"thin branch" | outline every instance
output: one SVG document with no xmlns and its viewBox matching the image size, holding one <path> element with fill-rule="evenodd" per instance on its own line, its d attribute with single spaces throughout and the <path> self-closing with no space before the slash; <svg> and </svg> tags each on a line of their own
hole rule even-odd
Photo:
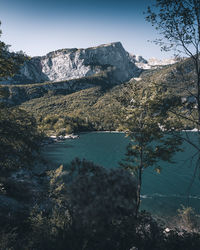
<svg viewBox="0 0 200 250">
<path fill-rule="evenodd" d="M 199 147 L 192 142 L 191 140 L 184 137 L 179 136 L 176 134 L 177 135 L 173 135 L 176 137 L 180 139 L 180 138 L 184 140 L 191 145 L 199 152 L 200 152 L 200 147 Z"/>
<path fill-rule="evenodd" d="M 171 110 L 168 111 L 175 115 L 187 120 L 192 122 L 199 126 L 200 125 L 198 121 L 193 120 L 185 116 L 180 114 L 181 113 L 176 113 L 175 111 Z"/>
</svg>

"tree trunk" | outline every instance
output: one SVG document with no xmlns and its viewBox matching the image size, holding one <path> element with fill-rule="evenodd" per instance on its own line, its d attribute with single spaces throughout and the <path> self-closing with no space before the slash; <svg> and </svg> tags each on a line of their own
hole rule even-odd
<svg viewBox="0 0 200 250">
<path fill-rule="evenodd" d="M 136 218 L 138 215 L 139 210 L 141 199 L 140 197 L 141 193 L 142 177 L 143 161 L 143 151 L 141 148 L 140 155 L 140 165 L 138 171 L 138 179 L 137 192 L 137 196 L 136 211 Z"/>
</svg>

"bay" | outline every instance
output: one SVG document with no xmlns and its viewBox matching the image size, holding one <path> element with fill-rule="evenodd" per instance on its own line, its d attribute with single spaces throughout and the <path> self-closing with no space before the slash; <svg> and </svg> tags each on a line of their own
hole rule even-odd
<svg viewBox="0 0 200 250">
<path fill-rule="evenodd" d="M 198 214 L 200 211 L 200 181 L 197 177 L 193 180 L 196 160 L 191 161 L 191 157 L 195 152 L 194 148 L 187 143 L 183 143 L 182 147 L 184 151 L 176 154 L 174 158 L 175 164 L 172 164 L 161 162 L 162 170 L 160 174 L 158 174 L 151 168 L 145 170 L 143 176 L 142 196 L 141 209 L 144 209 L 158 216 L 169 216 L 177 214 L 177 209 L 181 208 L 181 204 L 185 206 L 192 206 Z M 43 155 L 49 162 L 51 168 L 55 168 L 63 164 L 65 165 L 69 163 L 76 157 L 94 162 L 94 163 L 107 168 L 112 168 L 119 167 L 119 162 L 125 158 L 126 147 L 130 140 L 122 133 L 90 132 L 92 133 L 82 133 L 79 139 L 69 139 L 46 146 L 43 151 Z M 193 141 L 197 140 L 196 133 L 191 132 L 189 135 Z"/>
</svg>

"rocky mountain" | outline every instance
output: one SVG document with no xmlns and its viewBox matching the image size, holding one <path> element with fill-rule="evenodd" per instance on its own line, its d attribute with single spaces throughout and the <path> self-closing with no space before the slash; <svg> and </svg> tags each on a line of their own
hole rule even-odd
<svg viewBox="0 0 200 250">
<path fill-rule="evenodd" d="M 82 130 L 86 128 L 94 130 L 115 130 L 118 125 L 118 120 L 115 114 L 119 112 L 122 107 L 119 101 L 122 95 L 130 90 L 132 85 L 139 81 L 142 86 L 148 86 L 150 82 L 162 84 L 173 88 L 173 94 L 181 96 L 184 101 L 189 99 L 188 93 L 185 93 L 186 86 L 190 83 L 190 90 L 195 93 L 192 86 L 195 80 L 194 67 L 189 58 L 171 65 L 164 66 L 160 66 L 151 70 L 141 70 L 140 77 L 136 78 L 134 77 L 129 81 L 122 84 L 118 84 L 110 82 L 107 74 L 101 74 L 102 72 L 89 76 L 80 78 L 54 82 L 47 82 L 35 84 L 13 84 L 0 86 L 0 102 L 5 102 L 12 106 L 19 105 L 19 107 L 31 114 L 35 117 L 40 127 L 45 129 L 46 133 L 59 133 L 64 127 L 63 122 L 66 118 L 71 125 L 69 131 L 74 131 L 74 125 L 78 132 L 81 126 Z M 130 59 L 130 55 L 126 51 L 126 58 L 129 58 L 129 62 L 133 59 L 132 64 L 143 64 L 148 65 L 144 58 L 134 56 Z M 52 126 L 49 125 L 49 116 L 52 121 Z M 54 124 L 55 116 L 58 121 Z M 78 128 L 75 126 L 79 124 Z"/>
<path fill-rule="evenodd" d="M 129 58 L 131 61 L 132 62 L 135 64 L 141 63 L 146 64 L 148 64 L 148 61 L 141 56 L 140 55 L 136 55 L 129 53 L 128 54 Z"/>
<path fill-rule="evenodd" d="M 150 58 L 148 61 L 148 64 L 151 66 L 161 66 L 170 65 L 176 63 L 178 60 L 174 58 L 165 59 L 161 60 L 153 57 L 154 58 Z"/>
<path fill-rule="evenodd" d="M 130 54 L 125 50 L 120 42 L 113 42 L 115 43 L 105 44 L 95 47 L 84 49 L 79 49 L 75 48 L 71 49 L 63 49 L 51 52 L 44 56 L 33 57 L 28 60 L 22 65 L 18 74 L 11 78 L 5 79 L 1 79 L 0 84 L 24 84 L 48 82 L 57 82 L 69 80 L 98 75 L 106 75 L 111 83 L 121 83 L 129 80 L 132 78 L 137 78 L 143 70 L 154 69 L 161 66 L 175 63 L 176 61 L 172 59 L 159 60 L 155 58 L 147 60 L 142 57 L 142 56 Z"/>
<path fill-rule="evenodd" d="M 148 70 L 149 69 L 154 69 L 162 66 L 171 65 L 177 62 L 178 61 L 174 58 L 166 59 L 161 60 L 153 57 L 148 60 L 144 59 L 142 56 L 138 55 L 133 55 L 129 53 L 129 57 L 132 62 L 140 69 Z"/>
<path fill-rule="evenodd" d="M 48 81 L 52 82 L 63 81 L 71 79 L 74 79 L 91 76 L 102 73 L 106 72 L 110 77 L 111 81 L 118 83 L 126 81 L 133 77 L 137 77 L 141 71 L 130 58 L 129 54 L 125 50 L 120 42 L 114 42 L 116 43 L 105 44 L 95 47 L 84 49 L 63 49 L 48 53 L 46 56 L 38 57 L 34 57 L 24 63 L 24 64 L 21 68 L 19 73 L 12 78 L 3 81 L 0 83 L 9 84 L 40 83 Z"/>
</svg>

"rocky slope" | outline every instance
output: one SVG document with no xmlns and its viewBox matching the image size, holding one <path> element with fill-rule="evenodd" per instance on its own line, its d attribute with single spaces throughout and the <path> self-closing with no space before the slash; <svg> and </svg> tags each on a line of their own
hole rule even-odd
<svg viewBox="0 0 200 250">
<path fill-rule="evenodd" d="M 141 71 L 130 58 L 128 54 L 125 50 L 120 42 L 116 42 L 114 43 L 106 44 L 95 47 L 84 49 L 63 49 L 48 53 L 46 56 L 38 57 L 34 57 L 24 63 L 24 64 L 21 68 L 19 73 L 12 78 L 3 81 L 0 83 L 9 84 L 39 83 L 49 81 L 53 82 L 58 81 L 62 81 L 71 79 L 75 79 L 94 75 L 103 72 L 110 72 L 110 78 L 112 82 L 120 83 L 128 80 L 133 77 L 137 77 Z"/>
</svg>

